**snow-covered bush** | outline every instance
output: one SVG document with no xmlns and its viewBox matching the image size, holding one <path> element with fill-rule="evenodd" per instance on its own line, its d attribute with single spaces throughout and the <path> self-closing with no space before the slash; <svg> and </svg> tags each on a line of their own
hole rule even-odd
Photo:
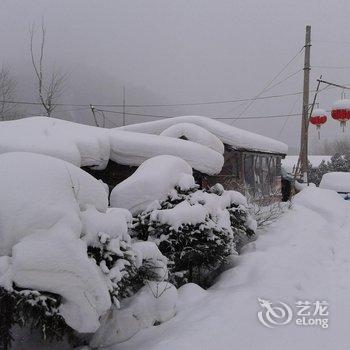
<svg viewBox="0 0 350 350">
<path fill-rule="evenodd" d="M 131 219 L 131 213 L 127 209 L 108 208 L 108 194 L 103 184 L 80 169 L 64 161 L 43 155 L 13 152 L 0 155 L 0 347 L 7 349 L 11 341 L 11 328 L 15 324 L 40 331 L 44 339 L 59 339 L 72 333 L 94 333 L 100 326 L 100 318 L 112 309 L 118 308 L 121 301 L 131 296 L 152 280 L 159 282 L 167 277 L 167 259 L 159 251 L 156 245 L 150 242 L 143 242 L 132 244 L 128 231 L 128 224 Z"/>
<path fill-rule="evenodd" d="M 331 157 L 330 161 L 327 162 L 323 160 L 318 167 L 315 168 L 309 163 L 308 173 L 309 181 L 319 186 L 320 183 L 324 174 L 331 172 L 350 172 L 350 153 L 346 153 L 342 154 L 336 153 Z"/>
<path fill-rule="evenodd" d="M 11 291 L 0 286 L 0 348 L 5 350 L 10 348 L 13 340 L 12 330 L 13 326 L 18 325 L 22 327 L 26 326 L 32 330 L 39 330 L 43 339 L 51 341 L 58 341 L 62 340 L 64 336 L 72 336 L 73 330 L 65 322 L 63 318 L 59 313 L 59 308 L 61 304 L 61 296 L 49 293 L 23 289 L 13 286 Z"/>
<path fill-rule="evenodd" d="M 232 253 L 237 253 L 243 245 L 254 238 L 255 221 L 249 215 L 246 208 L 247 204 L 245 198 L 236 191 L 225 191 L 221 185 L 216 185 L 210 191 L 200 190 L 193 184 L 189 186 L 176 186 L 164 200 L 155 202 L 134 218 L 133 230 L 135 235 L 138 239 L 154 241 L 158 246 L 161 252 L 170 260 L 170 281 L 177 286 L 190 282 L 194 282 L 207 288 L 211 281 L 215 277 L 218 270 L 227 260 Z"/>
</svg>

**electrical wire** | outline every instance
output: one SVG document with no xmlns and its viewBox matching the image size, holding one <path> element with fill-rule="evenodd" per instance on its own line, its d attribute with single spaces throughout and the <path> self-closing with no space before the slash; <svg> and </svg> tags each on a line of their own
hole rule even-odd
<svg viewBox="0 0 350 350">
<path fill-rule="evenodd" d="M 126 104 L 125 107 L 130 108 L 158 107 L 166 107 L 189 106 L 204 105 L 233 103 L 250 101 L 254 98 L 239 98 L 241 99 L 225 100 L 220 100 L 204 102 L 203 101 L 199 102 L 182 103 L 166 104 Z M 300 91 L 282 94 L 269 95 L 256 98 L 256 100 L 262 100 L 267 99 L 280 98 L 290 96 L 300 95 L 304 92 Z M 7 100 L 1 100 L 0 103 L 17 104 L 37 105 L 39 106 L 43 105 L 39 102 L 17 101 Z M 79 104 L 65 104 L 61 103 L 55 105 L 59 106 L 80 107 L 89 109 L 90 104 L 81 105 Z M 92 104 L 93 106 L 98 107 L 123 107 L 123 104 Z"/>
<path fill-rule="evenodd" d="M 304 45 L 281 69 L 268 83 L 257 95 L 255 95 L 251 102 L 239 113 L 237 118 L 234 119 L 237 119 L 244 114 L 256 100 L 259 97 L 270 89 L 272 88 L 271 85 L 285 70 L 303 51 L 305 47 Z M 290 78 L 289 76 L 288 78 L 287 78 L 280 82 L 281 83 Z M 300 72 L 296 72 L 292 74 L 292 76 L 298 73 Z M 274 87 L 277 85 L 273 86 Z"/>
<path fill-rule="evenodd" d="M 278 114 L 276 115 L 258 116 L 238 117 L 237 119 L 245 119 L 243 120 L 252 119 L 259 119 L 278 118 L 294 116 L 299 116 L 302 114 L 298 113 L 293 113 L 295 114 Z M 125 115 L 134 116 L 139 116 L 153 118 L 160 118 L 164 119 L 169 118 L 174 118 L 174 116 L 163 115 L 145 114 L 137 113 L 125 112 Z M 123 115 L 123 112 L 119 111 L 96 109 L 98 111 L 115 114 L 122 115 Z M 235 118 L 233 117 L 225 117 L 211 116 L 210 119 L 231 120 Z"/>
</svg>

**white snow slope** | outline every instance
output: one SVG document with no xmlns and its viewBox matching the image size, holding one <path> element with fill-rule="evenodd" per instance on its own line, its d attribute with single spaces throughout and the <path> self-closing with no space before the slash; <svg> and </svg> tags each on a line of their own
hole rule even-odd
<svg viewBox="0 0 350 350">
<path fill-rule="evenodd" d="M 88 166 L 103 170 L 107 165 L 109 159 L 124 165 L 138 166 L 146 160 L 158 155 L 171 155 L 180 157 L 186 161 L 195 169 L 207 174 L 215 174 L 221 171 L 224 161 L 222 154 L 222 148 L 214 149 L 202 142 L 193 142 L 189 140 L 183 140 L 172 137 L 146 134 L 121 130 L 120 128 L 106 129 L 74 123 L 62 120 L 44 117 L 33 117 L 12 121 L 0 122 L 0 153 L 13 152 L 30 152 L 48 155 L 67 161 L 79 167 Z M 213 143 L 212 139 L 215 135 L 211 135 L 209 146 Z"/>
<path fill-rule="evenodd" d="M 288 149 L 287 145 L 279 141 L 232 126 L 211 118 L 200 116 L 179 116 L 181 117 L 168 118 L 157 121 L 128 125 L 120 128 L 121 130 L 125 130 L 143 133 L 156 134 L 160 134 L 170 127 L 177 124 L 184 123 L 189 123 L 194 124 L 203 128 L 217 137 L 225 144 L 232 146 L 235 149 L 244 149 L 253 150 L 270 153 L 279 153 L 286 154 Z"/>
<path fill-rule="evenodd" d="M 350 314 L 350 302 L 349 298 L 350 284 L 349 274 L 350 268 L 350 237 L 349 233 L 350 221 L 350 205 L 334 192 L 315 188 L 309 188 L 296 195 L 293 208 L 285 213 L 266 233 L 262 233 L 256 242 L 249 245 L 242 255 L 236 259 L 237 266 L 225 272 L 213 288 L 205 293 L 199 293 L 192 290 L 192 295 L 187 296 L 187 302 L 178 304 L 178 313 L 173 319 L 159 326 L 143 330 L 130 340 L 108 350 L 134 350 L 138 349 L 157 350 L 192 350 L 196 349 L 207 350 L 251 349 L 268 350 L 304 350 L 316 349 L 320 350 L 347 349 L 349 344 L 349 333 L 348 318 Z M 262 309 L 258 302 L 258 297 L 274 302 L 283 301 L 295 309 L 295 303 L 300 300 L 313 302 L 325 300 L 329 302 L 329 328 L 324 329 L 319 326 L 297 326 L 293 320 L 288 324 L 269 329 L 259 322 L 257 314 Z"/>
</svg>

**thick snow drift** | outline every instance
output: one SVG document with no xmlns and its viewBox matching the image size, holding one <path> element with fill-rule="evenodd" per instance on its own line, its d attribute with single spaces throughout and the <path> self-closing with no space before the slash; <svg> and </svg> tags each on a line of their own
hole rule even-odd
<svg viewBox="0 0 350 350">
<path fill-rule="evenodd" d="M 134 214 L 146 209 L 151 204 L 155 201 L 165 199 L 166 195 L 176 186 L 180 186 L 184 189 L 192 187 L 194 183 L 191 166 L 181 159 L 177 157 L 164 155 L 152 158 L 146 161 L 128 178 L 116 186 L 112 191 L 110 199 L 111 206 L 116 207 L 125 208 L 129 210 Z"/>
<path fill-rule="evenodd" d="M 91 342 L 91 347 L 105 347 L 116 343 L 120 343 L 129 339 L 142 329 L 151 327 L 157 322 L 164 322 L 169 320 L 175 315 L 177 299 L 178 297 L 176 288 L 171 284 L 167 282 L 148 282 L 137 294 L 125 302 L 120 309 L 114 309 L 107 314 L 101 321 L 101 326 L 94 336 Z"/>
<path fill-rule="evenodd" d="M 104 169 L 108 163 L 110 152 L 110 147 L 108 137 L 105 129 L 98 128 L 47 117 L 32 117 L 18 120 L 2 122 L 0 125 L 0 153 L 15 151 L 39 153 L 48 155 L 65 160 L 77 166 L 94 166 L 98 169 Z"/>
<path fill-rule="evenodd" d="M 339 192 L 348 193 L 350 192 L 350 173 L 348 172 L 331 172 L 329 173 L 323 175 L 323 176 L 319 187 L 322 188 L 332 190 Z"/>
<path fill-rule="evenodd" d="M 190 141 L 177 139 L 170 137 L 130 132 L 113 129 L 110 132 L 110 137 L 111 151 L 110 158 L 114 161 L 120 164 L 133 165 L 139 165 L 149 158 L 161 155 L 170 155 L 180 157 L 190 164 L 193 168 L 207 174 L 215 174 L 221 171 L 224 161 L 223 155 L 217 152 L 212 149 L 201 144 Z"/>
<path fill-rule="evenodd" d="M 94 167 L 96 169 L 104 169 L 107 165 L 109 159 L 124 165 L 138 166 L 146 160 L 152 157 L 165 154 L 178 156 L 185 160 L 196 170 L 209 174 L 215 174 L 220 172 L 224 161 L 222 154 L 203 144 L 164 136 L 150 135 L 124 131 L 118 128 L 112 129 L 106 129 L 74 123 L 62 120 L 44 117 L 32 117 L 19 120 L 3 122 L 0 125 L 0 153 L 18 151 L 44 154 L 65 160 L 79 167 L 84 166 Z"/>
<path fill-rule="evenodd" d="M 318 188 L 304 190 L 296 196 L 293 208 L 289 210 L 265 233 L 261 234 L 258 240 L 246 247 L 243 254 L 235 259 L 235 267 L 225 272 L 220 278 L 217 284 L 205 293 L 193 291 L 193 295 L 187 303 L 179 303 L 176 316 L 171 320 L 159 326 L 150 328 L 141 332 L 128 341 L 117 346 L 111 346 L 107 350 L 134 350 L 142 348 L 150 350 L 236 349 L 286 350 L 335 349 L 345 349 L 348 345 L 348 317 L 350 313 L 349 291 L 350 287 L 349 275 L 350 261 L 349 255 L 350 243 L 350 205 L 339 196 Z M 319 301 L 329 302 L 329 329 L 318 326 L 296 325 L 297 301 L 308 301 L 312 303 Z M 286 303 L 293 309 L 293 318 L 289 324 L 268 328 L 258 321 L 258 312 L 264 310 L 257 298 L 268 300 L 277 305 L 281 301 Z M 312 304 L 310 312 L 314 312 L 316 306 Z"/>
<path fill-rule="evenodd" d="M 288 149 L 287 145 L 276 140 L 263 136 L 241 129 L 232 126 L 210 118 L 201 116 L 182 116 L 180 117 L 168 118 L 157 121 L 129 125 L 119 128 L 123 130 L 153 134 L 161 134 L 163 131 L 172 126 L 181 123 L 189 123 L 198 125 L 218 137 L 223 143 L 231 146 L 235 149 L 244 149 L 253 150 L 270 153 L 277 153 L 286 154 Z"/>
</svg>

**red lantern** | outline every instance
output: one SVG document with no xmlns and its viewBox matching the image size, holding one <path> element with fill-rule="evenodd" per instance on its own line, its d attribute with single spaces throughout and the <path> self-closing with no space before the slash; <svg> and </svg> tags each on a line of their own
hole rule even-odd
<svg viewBox="0 0 350 350">
<path fill-rule="evenodd" d="M 344 133 L 344 127 L 345 129 L 346 122 L 350 120 L 350 99 L 342 99 L 344 100 L 339 100 L 334 103 L 331 114 L 333 119 L 339 121 Z"/>
<path fill-rule="evenodd" d="M 314 109 L 312 114 L 310 118 L 310 123 L 317 126 L 316 127 L 318 132 L 318 137 L 320 140 L 320 128 L 327 120 L 327 116 L 326 111 L 325 111 L 322 109 Z"/>
</svg>

